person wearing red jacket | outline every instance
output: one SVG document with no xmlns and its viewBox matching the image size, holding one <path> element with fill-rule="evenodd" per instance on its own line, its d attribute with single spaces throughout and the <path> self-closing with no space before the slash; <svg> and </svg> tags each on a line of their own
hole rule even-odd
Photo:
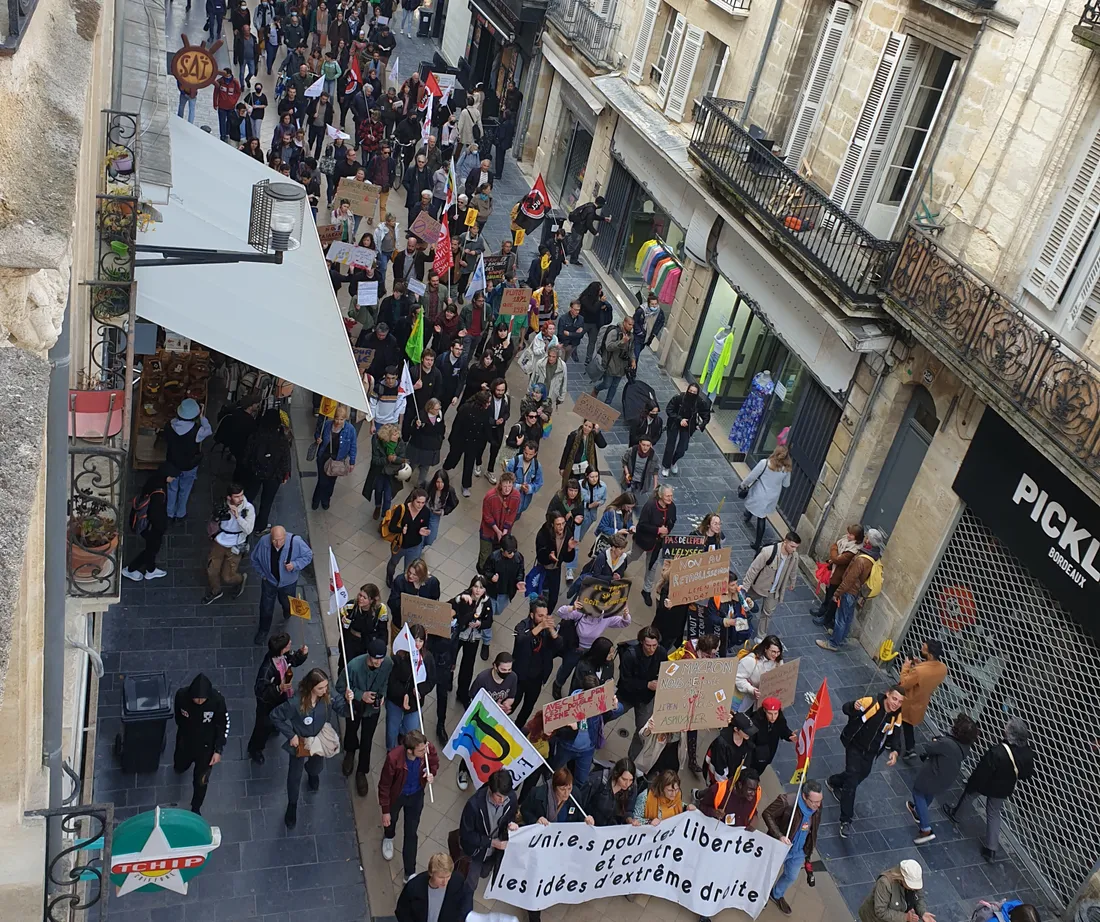
<svg viewBox="0 0 1100 922">
<path fill-rule="evenodd" d="M 382 855 L 387 862 L 393 858 L 397 819 L 403 810 L 405 814 L 402 856 L 406 883 L 416 872 L 416 865 L 419 823 L 423 808 L 425 787 L 431 784 L 438 772 L 439 762 L 437 750 L 419 730 L 411 730 L 406 733 L 402 742 L 389 752 L 382 768 L 378 786 L 378 797 L 384 829 L 382 844 Z"/>
<path fill-rule="evenodd" d="M 219 137 L 224 142 L 228 140 L 229 134 L 229 115 L 234 112 L 241 95 L 241 85 L 233 75 L 232 67 L 226 67 L 214 82 L 213 97 L 213 106 L 217 110 L 219 122 Z"/>
<path fill-rule="evenodd" d="M 506 471 L 501 474 L 496 487 L 487 492 L 482 505 L 482 514 L 479 533 L 480 545 L 477 569 L 479 573 L 483 572 L 486 563 L 493 551 L 499 548 L 501 539 L 512 530 L 519 513 L 521 496 L 515 489 L 515 475 Z"/>
</svg>

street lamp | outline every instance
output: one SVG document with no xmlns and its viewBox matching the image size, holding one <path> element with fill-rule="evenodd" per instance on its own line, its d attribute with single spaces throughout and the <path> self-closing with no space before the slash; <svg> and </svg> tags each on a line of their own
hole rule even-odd
<svg viewBox="0 0 1100 922">
<path fill-rule="evenodd" d="M 136 244 L 134 248 L 137 253 L 158 253 L 160 258 L 134 260 L 135 268 L 208 264 L 227 264 L 244 262 L 282 264 L 284 252 L 300 247 L 305 221 L 307 190 L 300 184 L 264 180 L 253 185 L 249 225 L 248 244 L 259 252 L 254 253 L 195 248 L 167 247 L 148 244 Z"/>
</svg>

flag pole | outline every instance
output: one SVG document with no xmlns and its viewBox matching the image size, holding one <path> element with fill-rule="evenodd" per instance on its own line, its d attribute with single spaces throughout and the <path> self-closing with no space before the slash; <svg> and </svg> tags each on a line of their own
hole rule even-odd
<svg viewBox="0 0 1100 922">
<path fill-rule="evenodd" d="M 427 736 L 423 719 L 421 700 L 419 693 L 416 672 L 417 674 L 417 664 L 413 662 L 413 686 L 421 732 Z M 418 661 L 422 663 L 422 658 L 419 652 L 415 648 L 415 642 L 413 642 L 410 653 L 416 656 Z M 431 782 L 428 782 L 428 789 L 430 801 L 434 805 L 434 795 Z M 412 662 L 412 657 L 410 654 L 410 662 Z M 425 768 L 428 771 L 427 765 Z"/>
<path fill-rule="evenodd" d="M 537 753 L 545 766 L 551 774 L 551 779 L 547 780 L 548 788 L 552 788 L 551 782 L 554 770 L 547 760 L 539 753 Z M 575 796 L 571 793 L 570 798 L 577 807 L 587 817 L 587 813 L 581 804 L 577 800 Z"/>
<path fill-rule="evenodd" d="M 800 800 L 801 791 L 809 768 L 810 759 L 808 759 L 796 792 L 796 799 L 793 807 L 785 838 L 789 840 L 791 831 L 793 827 L 793 823 L 795 812 L 798 808 L 798 804 Z M 812 759 L 812 751 L 811 756 Z"/>
</svg>

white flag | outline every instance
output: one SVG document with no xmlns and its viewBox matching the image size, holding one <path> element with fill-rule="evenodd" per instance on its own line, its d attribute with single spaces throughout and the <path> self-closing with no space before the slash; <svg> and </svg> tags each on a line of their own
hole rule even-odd
<svg viewBox="0 0 1100 922">
<path fill-rule="evenodd" d="M 399 384 L 398 397 L 403 398 L 413 395 L 414 391 L 414 387 L 408 362 L 404 361 L 400 380 Z"/>
<path fill-rule="evenodd" d="M 408 652 L 415 666 L 415 673 L 417 685 L 427 680 L 426 667 L 409 629 L 407 621 L 393 641 L 392 649 L 395 654 L 400 651 Z"/>
<path fill-rule="evenodd" d="M 342 139 L 346 140 L 350 139 L 350 135 L 342 131 L 338 128 L 332 125 L 326 125 L 326 133 L 328 137 L 334 140 L 337 139 Z"/>
<path fill-rule="evenodd" d="M 399 56 L 394 55 L 389 73 L 389 81 L 395 84 L 399 82 L 398 70 L 399 64 Z"/>
<path fill-rule="evenodd" d="M 429 93 L 427 99 L 427 104 L 422 131 L 422 141 L 426 146 L 432 131 L 432 113 L 434 97 Z"/>
<path fill-rule="evenodd" d="M 348 605 L 349 598 L 347 590 L 343 583 L 334 553 L 330 546 L 329 551 L 331 577 L 330 582 L 329 614 L 334 614 Z"/>
<path fill-rule="evenodd" d="M 305 94 L 306 98 L 318 98 L 322 93 L 324 85 L 324 77 L 319 77 L 310 87 L 306 89 Z"/>
<path fill-rule="evenodd" d="M 472 299 L 473 295 L 479 291 L 483 291 L 487 288 L 486 273 L 484 258 L 484 253 L 479 258 L 476 269 L 471 275 L 465 295 L 466 300 Z"/>
<path fill-rule="evenodd" d="M 497 703 L 482 688 L 466 710 L 443 750 L 443 754 L 449 759 L 463 758 L 470 770 L 476 787 L 483 785 L 492 773 L 503 768 L 508 771 L 516 785 L 544 765 L 544 761 L 526 737 Z"/>
</svg>

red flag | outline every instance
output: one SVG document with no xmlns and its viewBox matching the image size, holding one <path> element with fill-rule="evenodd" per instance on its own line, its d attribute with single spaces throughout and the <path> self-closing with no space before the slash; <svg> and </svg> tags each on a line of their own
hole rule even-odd
<svg viewBox="0 0 1100 922">
<path fill-rule="evenodd" d="M 434 73 L 429 71 L 429 72 L 425 81 L 425 87 L 432 96 L 437 97 L 442 97 L 442 90 L 438 83 L 437 79 L 435 78 Z"/>
<path fill-rule="evenodd" d="M 519 203 L 515 218 L 515 224 L 528 232 L 533 231 L 542 221 L 551 208 L 551 201 L 542 176 L 540 172 L 530 192 L 524 196 Z"/>
<path fill-rule="evenodd" d="M 352 54 L 347 73 L 348 79 L 346 83 L 346 90 L 352 90 L 357 85 L 361 84 L 361 76 L 358 59 L 359 56 Z M 351 81 L 354 77 L 354 82 Z"/>
<path fill-rule="evenodd" d="M 444 214 L 436 249 L 433 265 L 433 269 L 441 278 L 453 265 L 453 259 L 451 249 L 451 238 L 446 214 Z"/>
<path fill-rule="evenodd" d="M 813 745 L 817 731 L 832 724 L 833 713 L 827 687 L 827 680 L 823 680 L 799 734 L 796 744 L 797 764 L 790 783 L 799 784 L 804 781 L 812 755 Z"/>
</svg>

